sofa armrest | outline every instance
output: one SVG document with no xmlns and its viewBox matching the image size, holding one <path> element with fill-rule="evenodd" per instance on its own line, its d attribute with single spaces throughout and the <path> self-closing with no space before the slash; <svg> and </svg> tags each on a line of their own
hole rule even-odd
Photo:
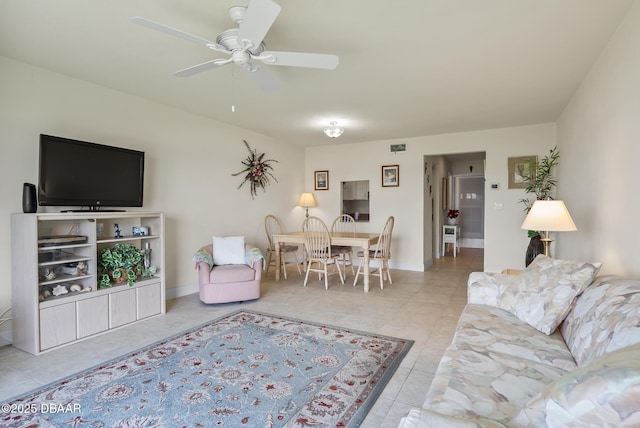
<svg viewBox="0 0 640 428">
<path fill-rule="evenodd" d="M 258 248 L 253 245 L 249 244 L 245 244 L 245 262 L 256 271 L 255 279 L 260 281 L 262 272 L 265 262 L 264 258 L 261 252 Z"/>
<path fill-rule="evenodd" d="M 511 275 L 498 273 L 480 272 L 472 272 L 468 278 L 467 293 L 468 303 L 475 304 L 485 305 L 499 308 L 503 308 L 502 301 L 505 297 L 512 301 L 511 295 L 518 292 L 520 282 L 524 279 L 519 275 Z"/>
<path fill-rule="evenodd" d="M 213 247 L 211 243 L 202 247 L 198 249 L 196 253 L 193 255 L 192 260 L 195 264 L 195 268 L 199 269 L 202 267 L 208 266 L 210 272 L 213 266 Z"/>
</svg>

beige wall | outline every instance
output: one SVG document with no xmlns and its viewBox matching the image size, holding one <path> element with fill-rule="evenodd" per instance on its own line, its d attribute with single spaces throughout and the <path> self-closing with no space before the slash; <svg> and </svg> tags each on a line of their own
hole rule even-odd
<svg viewBox="0 0 640 428">
<path fill-rule="evenodd" d="M 295 227 L 302 222 L 303 211 L 295 205 L 302 189 L 304 162 L 303 150 L 254 133 L 146 101 L 135 97 L 0 57 L 0 180 L 0 271 L 5 273 L 6 280 L 0 283 L 0 311 L 10 306 L 11 298 L 10 271 L 10 213 L 22 212 L 21 199 L 23 182 L 38 183 L 38 140 L 40 132 L 146 151 L 145 210 L 163 211 L 166 215 L 167 293 L 168 297 L 195 292 L 198 286 L 191 256 L 201 245 L 208 243 L 213 235 L 240 234 L 266 248 L 262 219 L 268 213 L 276 213 L 289 227 Z M 247 187 L 237 190 L 242 178 L 230 176 L 242 169 L 240 162 L 248 155 L 242 139 L 247 140 L 253 147 L 279 161 L 275 166 L 275 175 L 278 180 L 252 201 Z M 40 208 L 41 212 L 60 210 L 56 208 Z"/>
<path fill-rule="evenodd" d="M 638 260 L 640 233 L 635 223 L 640 214 L 639 184 L 640 176 L 640 3 L 637 0 L 563 113 L 558 123 L 558 135 L 561 158 L 559 173 L 559 193 L 566 203 L 578 228 L 577 232 L 558 234 L 557 254 L 566 258 L 578 258 L 605 262 L 600 272 L 621 274 L 640 278 L 640 264 Z"/>
<path fill-rule="evenodd" d="M 410 270 L 423 270 L 424 260 L 432 258 L 423 245 L 424 227 L 424 187 L 423 180 L 424 156 L 455 153 L 486 152 L 485 255 L 485 271 L 500 271 L 505 268 L 524 268 L 524 257 L 528 241 L 525 231 L 519 230 L 524 217 L 522 206 L 516 202 L 524 196 L 523 190 L 507 188 L 507 158 L 513 156 L 536 155 L 542 156 L 556 144 L 556 124 L 538 125 L 422 137 L 409 139 L 380 141 L 334 146 L 308 148 L 306 152 L 306 188 L 313 192 L 313 170 L 330 170 L 330 190 L 314 192 L 319 205 L 312 213 L 328 221 L 340 213 L 340 182 L 351 180 L 370 180 L 370 198 L 371 222 L 357 224 L 361 231 L 379 232 L 387 216 L 393 215 L 396 219 L 393 235 L 393 267 Z M 381 166 L 400 164 L 400 187 L 383 187 L 381 185 Z M 393 143 L 407 143 L 407 152 L 391 153 L 388 146 Z M 489 183 L 499 183 L 500 190 L 489 190 Z"/>
</svg>

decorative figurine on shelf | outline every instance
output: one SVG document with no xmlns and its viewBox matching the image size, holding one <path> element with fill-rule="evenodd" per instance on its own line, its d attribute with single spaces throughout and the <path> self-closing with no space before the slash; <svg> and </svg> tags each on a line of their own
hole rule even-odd
<svg viewBox="0 0 640 428">
<path fill-rule="evenodd" d="M 41 280 L 43 280 L 50 281 L 56 279 L 57 276 L 55 270 L 50 268 L 41 268 L 39 271 L 39 275 Z"/>
<path fill-rule="evenodd" d="M 54 288 L 52 292 L 54 296 L 62 295 L 63 294 L 67 294 L 68 292 L 67 288 L 63 285 L 60 284 Z"/>
<path fill-rule="evenodd" d="M 52 295 L 50 290 L 45 288 L 40 294 L 39 297 L 39 301 L 43 301 L 47 299 Z"/>
<path fill-rule="evenodd" d="M 115 232 L 115 238 L 122 238 L 121 231 L 118 223 L 116 223 L 114 224 Z"/>
<path fill-rule="evenodd" d="M 143 254 L 143 265 L 145 269 L 149 269 L 151 265 L 150 262 L 150 256 L 151 252 L 150 243 L 148 242 L 146 243 L 145 244 L 145 248 L 142 250 Z"/>
<path fill-rule="evenodd" d="M 88 270 L 88 265 L 84 262 L 80 261 L 82 262 L 78 262 L 76 266 L 77 275 L 86 275 Z"/>
</svg>

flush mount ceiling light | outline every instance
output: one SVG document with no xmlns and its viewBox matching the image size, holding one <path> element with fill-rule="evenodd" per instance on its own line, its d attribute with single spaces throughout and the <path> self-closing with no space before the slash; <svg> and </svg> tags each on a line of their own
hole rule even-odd
<svg viewBox="0 0 640 428">
<path fill-rule="evenodd" d="M 330 121 L 330 126 L 326 128 L 325 127 L 323 131 L 328 137 L 333 138 L 335 138 L 340 137 L 343 133 L 344 131 L 345 130 L 337 126 L 337 122 L 333 121 L 331 123 Z"/>
</svg>

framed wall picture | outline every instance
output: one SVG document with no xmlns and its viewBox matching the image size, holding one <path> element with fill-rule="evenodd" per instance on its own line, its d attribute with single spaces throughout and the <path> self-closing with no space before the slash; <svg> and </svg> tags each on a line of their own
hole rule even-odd
<svg viewBox="0 0 640 428">
<path fill-rule="evenodd" d="M 328 179 L 329 174 L 328 170 L 324 170 L 320 171 L 315 171 L 314 176 L 315 190 L 328 190 L 329 188 L 329 177 Z"/>
<path fill-rule="evenodd" d="M 382 167 L 382 187 L 395 187 L 399 186 L 399 165 L 387 165 Z"/>
<path fill-rule="evenodd" d="M 535 166 L 537 162 L 537 156 L 524 156 L 520 157 L 508 157 L 508 189 L 524 189 L 527 187 L 529 178 L 535 174 Z"/>
</svg>

